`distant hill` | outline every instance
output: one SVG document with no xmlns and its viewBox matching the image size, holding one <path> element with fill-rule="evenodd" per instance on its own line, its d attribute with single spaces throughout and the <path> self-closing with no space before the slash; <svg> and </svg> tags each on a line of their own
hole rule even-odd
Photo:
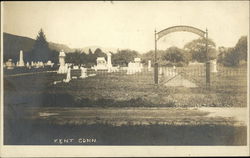
<svg viewBox="0 0 250 158">
<path fill-rule="evenodd" d="M 17 61 L 19 56 L 19 51 L 22 50 L 24 51 L 22 52 L 26 52 L 32 49 L 33 45 L 35 41 L 36 40 L 26 37 L 19 36 L 6 33 L 3 33 L 3 51 L 4 61 L 8 60 L 9 59 L 14 59 L 12 60 Z"/>
<path fill-rule="evenodd" d="M 7 33 L 3 33 L 3 49 L 4 61 L 6 61 L 9 59 L 13 59 L 13 61 L 17 61 L 19 57 L 19 54 L 20 50 L 23 50 L 24 54 L 32 49 L 33 46 L 35 42 L 35 40 L 31 38 L 27 37 L 20 36 Z M 67 45 L 54 43 L 53 42 L 49 42 L 49 48 L 58 51 L 64 50 L 67 54 L 67 52 L 72 52 L 76 49 L 69 48 Z"/>
<path fill-rule="evenodd" d="M 11 59 L 15 62 L 18 61 L 19 57 L 19 53 L 21 49 L 22 51 L 23 49 L 24 57 L 26 53 L 32 49 L 35 42 L 35 39 L 32 39 L 32 38 L 15 35 L 8 33 L 3 33 L 3 49 L 4 61 L 8 61 L 6 60 Z M 76 51 L 74 50 L 79 50 L 86 53 L 87 54 L 89 53 L 89 49 L 91 49 L 93 53 L 98 48 L 100 48 L 103 52 L 107 53 L 108 52 L 116 53 L 118 49 L 119 48 L 110 48 L 98 46 L 88 46 L 81 48 L 75 49 L 77 48 L 71 48 L 64 44 L 60 44 L 52 42 L 49 42 L 49 45 L 50 49 L 58 51 L 64 50 L 64 52 L 68 53 Z"/>
<path fill-rule="evenodd" d="M 81 50 L 81 51 L 86 53 L 87 55 L 89 53 L 89 49 L 91 49 L 91 50 L 94 54 L 94 51 L 98 48 L 100 48 L 103 52 L 108 53 L 109 52 L 116 53 L 118 49 L 119 48 L 111 48 L 113 47 L 110 48 L 98 46 L 88 46 L 86 47 L 80 48 L 77 50 Z"/>
<path fill-rule="evenodd" d="M 73 48 L 71 48 L 64 44 L 60 44 L 52 42 L 49 42 L 49 48 L 53 50 L 61 51 L 62 50 L 67 53 L 69 52 L 73 52 L 76 50 Z"/>
</svg>

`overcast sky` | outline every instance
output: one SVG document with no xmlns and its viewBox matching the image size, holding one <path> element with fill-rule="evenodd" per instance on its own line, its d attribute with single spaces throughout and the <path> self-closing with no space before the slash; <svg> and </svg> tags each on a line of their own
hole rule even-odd
<svg viewBox="0 0 250 158">
<path fill-rule="evenodd" d="M 154 30 L 159 31 L 168 27 L 179 25 L 188 25 L 196 27 L 203 30 L 208 29 L 209 38 L 213 39 L 217 46 L 225 46 L 227 47 L 234 46 L 238 40 L 242 35 L 248 35 L 249 27 L 249 1 L 243 1 L 238 2 L 234 1 L 227 1 L 223 2 L 209 1 L 203 2 L 199 1 L 189 2 L 179 2 L 175 1 L 171 2 L 164 2 L 160 1 L 156 2 L 101 2 L 68 2 L 70 1 L 58 2 L 4 2 L 3 9 L 3 31 L 14 34 L 34 38 L 36 38 L 38 31 L 43 28 L 48 41 L 65 44 L 73 48 L 80 48 L 88 46 L 96 46 L 120 48 L 120 49 L 127 48 L 136 50 L 142 53 L 154 48 Z M 198 38 L 198 36 L 191 33 L 183 32 L 168 34 L 157 43 L 160 50 L 174 45 L 180 47 L 185 43 L 193 39 Z"/>
</svg>

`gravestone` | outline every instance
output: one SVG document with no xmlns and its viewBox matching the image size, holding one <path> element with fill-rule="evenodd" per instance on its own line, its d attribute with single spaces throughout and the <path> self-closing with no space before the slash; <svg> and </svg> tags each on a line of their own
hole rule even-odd
<svg viewBox="0 0 250 158">
<path fill-rule="evenodd" d="M 164 75 L 168 77 L 173 77 L 179 74 L 177 73 L 175 67 L 172 68 L 170 67 L 166 68 L 164 71 Z"/>
<path fill-rule="evenodd" d="M 24 51 L 20 50 L 19 59 L 18 65 L 16 66 L 20 67 L 24 67 L 25 66 L 23 58 L 23 52 Z"/>
<path fill-rule="evenodd" d="M 88 77 L 87 74 L 87 68 L 81 67 L 81 74 L 80 78 L 84 78 Z"/>
<path fill-rule="evenodd" d="M 71 68 L 68 68 L 67 75 L 66 74 L 66 79 L 64 79 L 64 82 L 68 83 L 71 79 Z"/>
<path fill-rule="evenodd" d="M 151 60 L 148 60 L 148 71 L 151 71 Z"/>
<path fill-rule="evenodd" d="M 217 63 L 216 59 L 212 60 L 209 62 L 211 63 L 210 66 L 211 72 L 216 73 L 217 71 Z"/>
<path fill-rule="evenodd" d="M 163 75 L 163 72 L 162 67 L 159 67 L 159 75 Z"/>
<path fill-rule="evenodd" d="M 142 68 L 141 59 L 139 58 L 134 58 L 134 62 L 129 62 L 127 69 L 127 74 L 133 74 L 139 72 L 143 71 L 142 70 Z"/>
<path fill-rule="evenodd" d="M 111 68 L 112 66 L 111 57 L 111 53 L 107 53 L 107 64 L 108 68 Z"/>
<path fill-rule="evenodd" d="M 48 62 L 45 64 L 48 66 L 53 67 L 54 63 L 52 63 L 49 59 Z"/>
<path fill-rule="evenodd" d="M 107 63 L 104 57 L 97 57 L 96 61 L 97 63 L 98 64 L 94 67 L 95 71 L 100 70 L 107 70 Z"/>
<path fill-rule="evenodd" d="M 112 69 L 111 55 L 111 53 L 107 53 L 107 64 L 108 72 L 110 73 Z"/>
<path fill-rule="evenodd" d="M 59 53 L 59 62 L 60 66 L 57 72 L 57 73 L 62 74 L 67 73 L 68 69 L 67 65 L 65 63 L 65 58 L 66 56 L 63 50 Z"/>
<path fill-rule="evenodd" d="M 14 69 L 14 62 L 13 64 L 12 59 L 8 59 L 8 60 L 5 65 L 6 65 L 6 68 L 9 69 Z"/>
</svg>

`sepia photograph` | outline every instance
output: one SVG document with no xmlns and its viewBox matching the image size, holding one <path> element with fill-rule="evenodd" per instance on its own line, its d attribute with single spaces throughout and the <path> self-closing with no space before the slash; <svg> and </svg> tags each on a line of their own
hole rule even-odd
<svg viewBox="0 0 250 158">
<path fill-rule="evenodd" d="M 1 153 L 2 157 L 23 156 L 53 156 L 54 151 L 60 152 L 60 156 L 201 156 L 221 155 L 232 156 L 249 156 L 249 44 L 249 1 L 71 1 L 3 1 L 1 6 Z"/>
</svg>

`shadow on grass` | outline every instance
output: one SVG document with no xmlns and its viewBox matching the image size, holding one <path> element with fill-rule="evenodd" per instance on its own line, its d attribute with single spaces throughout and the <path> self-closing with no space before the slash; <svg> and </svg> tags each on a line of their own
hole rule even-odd
<svg viewBox="0 0 250 158">
<path fill-rule="evenodd" d="M 4 137 L 4 144 L 7 145 L 246 145 L 247 137 L 247 127 L 243 126 L 233 127 L 235 126 L 215 125 L 176 125 L 159 125 L 155 124 L 149 125 L 131 125 L 115 126 L 104 124 L 82 125 L 62 125 L 50 124 L 43 122 L 19 119 L 9 119 L 5 120 Z M 74 139 L 74 142 L 58 144 L 54 142 L 55 139 Z M 85 143 L 83 144 L 78 142 L 79 138 L 86 139 L 94 139 L 97 141 L 90 143 Z"/>
<path fill-rule="evenodd" d="M 28 96 L 19 94 L 19 95 L 14 97 L 13 95 L 8 97 L 7 96 L 5 97 L 6 105 L 10 106 L 13 105 L 18 105 L 14 103 L 19 103 L 25 102 L 23 103 L 27 106 L 37 107 L 35 106 L 44 107 L 154 107 L 158 106 L 165 107 L 175 107 L 175 103 L 173 102 L 167 102 L 164 104 L 160 104 L 162 105 L 155 104 L 144 98 L 134 98 L 127 100 L 120 100 L 101 98 L 95 99 L 83 98 L 77 99 L 71 95 L 70 95 L 66 93 L 48 93 L 44 92 L 42 93 L 33 93 Z"/>
</svg>

